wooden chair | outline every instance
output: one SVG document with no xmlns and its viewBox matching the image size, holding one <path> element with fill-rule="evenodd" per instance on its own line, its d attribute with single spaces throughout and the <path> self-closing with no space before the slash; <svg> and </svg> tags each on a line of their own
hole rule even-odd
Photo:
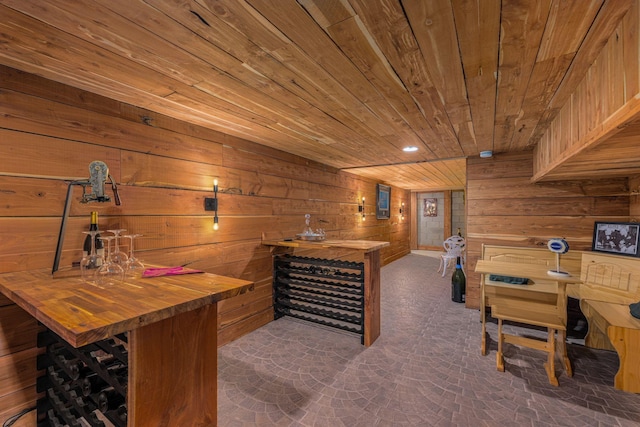
<svg viewBox="0 0 640 427">
<path fill-rule="evenodd" d="M 559 386 L 555 373 L 555 356 L 558 352 L 568 376 L 572 376 L 571 364 L 566 351 L 567 299 L 567 284 L 580 282 L 579 275 L 574 267 L 578 266 L 582 255 L 576 256 L 576 262 L 570 262 L 572 277 L 563 279 L 550 276 L 546 273 L 555 263 L 553 254 L 547 250 L 528 248 L 516 248 L 487 245 L 482 246 L 482 259 L 477 262 L 476 271 L 481 273 L 481 309 L 482 331 L 481 351 L 483 355 L 487 354 L 485 306 L 491 307 L 491 317 L 498 319 L 498 351 L 496 355 L 496 366 L 498 371 L 504 372 L 505 368 L 503 352 L 504 342 L 547 352 L 547 360 L 544 366 L 551 385 Z M 547 329 L 546 339 L 532 338 L 504 333 L 503 321 L 509 321 Z M 499 275 L 529 278 L 527 285 L 516 285 L 490 279 L 490 273 Z"/>
<path fill-rule="evenodd" d="M 446 252 L 447 253 L 441 255 L 440 265 L 437 271 L 440 272 L 442 269 L 442 277 L 444 277 L 450 265 L 455 265 L 456 259 L 460 256 L 463 270 L 464 270 L 466 241 L 461 237 L 456 235 L 448 238 L 443 242 L 443 246 Z"/>
<path fill-rule="evenodd" d="M 544 366 L 550 383 L 555 386 L 559 386 L 555 371 L 555 356 L 558 351 L 568 376 L 572 376 L 572 370 L 566 349 L 566 318 L 556 311 L 538 307 L 527 306 L 526 308 L 517 305 L 510 306 L 504 305 L 492 305 L 491 316 L 498 319 L 498 350 L 496 356 L 496 366 L 498 371 L 504 372 L 505 368 L 503 353 L 503 343 L 508 343 L 540 350 L 547 353 L 547 360 Z M 504 320 L 547 328 L 547 341 L 522 336 L 506 334 L 503 331 L 503 324 Z"/>
</svg>

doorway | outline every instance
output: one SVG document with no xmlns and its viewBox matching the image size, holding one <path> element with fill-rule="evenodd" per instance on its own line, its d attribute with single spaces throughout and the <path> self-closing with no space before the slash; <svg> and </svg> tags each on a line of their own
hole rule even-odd
<svg viewBox="0 0 640 427">
<path fill-rule="evenodd" d="M 466 217 L 464 191 L 460 190 L 448 191 L 421 193 L 415 193 L 415 216 L 416 220 L 412 222 L 412 249 L 425 250 L 443 250 L 443 241 L 450 236 L 459 232 L 464 236 L 466 231 Z"/>
</svg>

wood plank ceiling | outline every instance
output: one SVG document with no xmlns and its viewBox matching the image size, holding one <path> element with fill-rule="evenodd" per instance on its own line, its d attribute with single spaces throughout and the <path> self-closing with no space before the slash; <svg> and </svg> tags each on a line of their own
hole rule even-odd
<svg viewBox="0 0 640 427">
<path fill-rule="evenodd" d="M 148 109 L 414 191 L 464 188 L 465 158 L 489 149 L 496 153 L 531 149 L 581 79 L 622 16 L 620 5 L 629 1 L 579 0 L 89 0 L 0 0 L 0 64 L 22 70 Z M 410 154 L 401 151 L 406 145 L 419 148 Z"/>
</svg>

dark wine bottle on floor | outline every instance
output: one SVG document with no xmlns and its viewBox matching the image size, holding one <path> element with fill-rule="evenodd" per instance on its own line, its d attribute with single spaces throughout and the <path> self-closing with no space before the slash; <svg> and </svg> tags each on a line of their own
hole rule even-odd
<svg viewBox="0 0 640 427">
<path fill-rule="evenodd" d="M 465 303 L 466 279 L 463 270 L 462 272 L 460 257 L 457 257 L 455 270 L 452 276 L 452 301 L 459 303 Z"/>
</svg>

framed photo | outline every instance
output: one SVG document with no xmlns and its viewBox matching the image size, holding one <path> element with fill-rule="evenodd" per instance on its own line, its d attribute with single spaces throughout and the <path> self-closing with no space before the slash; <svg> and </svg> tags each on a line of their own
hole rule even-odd
<svg viewBox="0 0 640 427">
<path fill-rule="evenodd" d="M 640 224 L 636 223 L 597 222 L 595 222 L 592 249 L 594 251 L 629 256 L 639 257 L 639 238 Z"/>
<path fill-rule="evenodd" d="M 424 202 L 423 211 L 423 216 L 426 217 L 436 217 L 437 215 L 437 198 L 425 198 L 423 204 Z"/>
<path fill-rule="evenodd" d="M 376 215 L 377 219 L 390 219 L 390 193 L 391 189 L 390 186 L 385 185 L 381 184 L 377 184 L 377 194 Z"/>
</svg>

